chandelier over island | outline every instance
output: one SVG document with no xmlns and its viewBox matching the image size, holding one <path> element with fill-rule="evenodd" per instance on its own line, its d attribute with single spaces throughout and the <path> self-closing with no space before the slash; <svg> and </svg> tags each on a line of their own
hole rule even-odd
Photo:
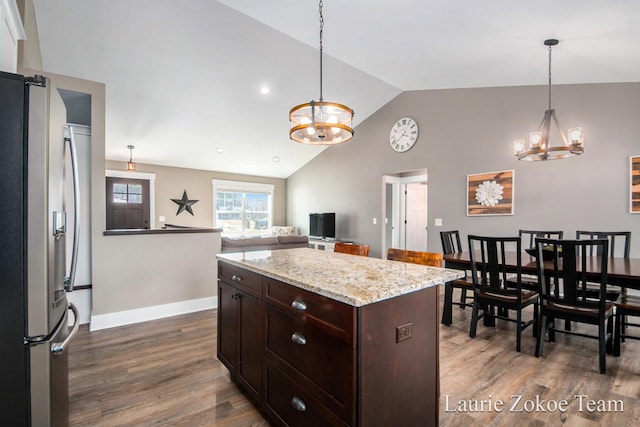
<svg viewBox="0 0 640 427">
<path fill-rule="evenodd" d="M 548 94 L 549 104 L 538 130 L 530 133 L 529 149 L 525 151 L 525 141 L 521 139 L 514 141 L 514 153 L 519 160 L 528 161 L 541 161 L 566 158 L 582 154 L 584 151 L 584 134 L 581 127 L 570 128 L 567 136 L 561 127 L 557 118 L 555 110 L 551 108 L 551 58 L 552 48 L 560 42 L 556 39 L 549 39 L 544 41 L 544 45 L 548 47 L 548 58 L 549 73 Z M 562 139 L 564 145 L 551 145 L 550 137 L 551 125 L 552 119 Z"/>
<path fill-rule="evenodd" d="M 354 132 L 352 128 L 353 109 L 338 103 L 324 101 L 322 93 L 322 71 L 324 18 L 322 13 L 323 1 L 319 1 L 320 22 L 320 93 L 319 102 L 313 101 L 293 107 L 290 111 L 289 116 L 291 124 L 290 133 L 290 138 L 295 141 L 306 144 L 319 145 L 330 145 L 345 142 L 352 138 Z"/>
</svg>

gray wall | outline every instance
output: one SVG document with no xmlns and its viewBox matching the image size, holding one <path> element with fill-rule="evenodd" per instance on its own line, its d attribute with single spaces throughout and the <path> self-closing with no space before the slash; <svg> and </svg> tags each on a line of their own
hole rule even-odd
<svg viewBox="0 0 640 427">
<path fill-rule="evenodd" d="M 552 104 L 563 127 L 582 126 L 585 132 L 585 154 L 567 159 L 543 162 L 520 162 L 513 156 L 512 141 L 521 138 L 528 140 L 528 133 L 538 127 L 548 103 L 546 86 L 414 91 L 402 93 L 357 127 L 353 141 L 326 150 L 287 180 L 287 218 L 290 223 L 308 232 L 308 212 L 336 211 L 337 237 L 371 245 L 371 256 L 380 257 L 383 225 L 382 176 L 426 167 L 429 177 L 428 213 L 429 221 L 429 251 L 441 251 L 439 231 L 458 228 L 464 240 L 468 234 L 513 235 L 521 228 L 564 230 L 568 237 L 573 237 L 577 229 L 632 230 L 632 257 L 640 257 L 640 214 L 629 214 L 629 155 L 640 155 L 640 83 L 619 84 L 553 85 Z M 466 178 L 467 174 L 514 169 L 514 216 L 466 217 Z M 417 144 L 406 153 L 395 153 L 388 144 L 389 131 L 395 120 L 405 116 L 413 117 L 421 127 Z M 434 218 L 443 218 L 443 227 L 434 227 Z M 378 218 L 378 226 L 372 223 L 374 217 Z"/>
</svg>

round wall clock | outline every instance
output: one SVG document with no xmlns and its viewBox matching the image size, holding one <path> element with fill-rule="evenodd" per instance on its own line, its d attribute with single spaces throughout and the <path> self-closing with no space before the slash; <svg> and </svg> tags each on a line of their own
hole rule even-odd
<svg viewBox="0 0 640 427">
<path fill-rule="evenodd" d="M 398 152 L 404 152 L 410 149 L 415 143 L 418 137 L 418 124 L 411 118 L 406 117 L 398 120 L 391 128 L 389 139 L 390 144 L 393 149 Z"/>
</svg>

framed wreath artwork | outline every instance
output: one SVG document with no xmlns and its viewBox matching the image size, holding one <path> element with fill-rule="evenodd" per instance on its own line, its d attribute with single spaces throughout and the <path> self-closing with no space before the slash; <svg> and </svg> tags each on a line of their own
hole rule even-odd
<svg viewBox="0 0 640 427">
<path fill-rule="evenodd" d="M 508 215 L 513 215 L 514 211 L 514 170 L 508 170 L 504 171 L 498 171 L 467 175 L 467 216 Z"/>
<path fill-rule="evenodd" d="M 630 213 L 640 213 L 640 156 L 631 156 L 630 159 Z"/>
</svg>

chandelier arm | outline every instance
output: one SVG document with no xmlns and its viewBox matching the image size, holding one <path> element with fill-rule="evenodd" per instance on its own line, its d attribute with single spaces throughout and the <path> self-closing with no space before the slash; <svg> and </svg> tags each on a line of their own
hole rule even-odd
<svg viewBox="0 0 640 427">
<path fill-rule="evenodd" d="M 542 130 L 544 124 L 547 119 L 547 111 L 549 111 L 550 110 L 546 110 L 544 116 L 543 114 L 543 118 L 540 123 L 537 129 L 540 130 Z"/>
<path fill-rule="evenodd" d="M 570 145 L 568 141 L 567 135 L 565 133 L 559 122 L 555 113 L 555 110 L 551 110 L 551 115 L 559 131 L 564 144 L 567 146 Z"/>
<path fill-rule="evenodd" d="M 545 111 L 545 112 L 540 128 L 542 132 L 542 138 L 541 142 L 543 146 L 542 149 L 548 149 L 550 145 L 549 143 L 550 137 L 550 127 L 552 115 L 554 111 L 550 109 Z"/>
</svg>

